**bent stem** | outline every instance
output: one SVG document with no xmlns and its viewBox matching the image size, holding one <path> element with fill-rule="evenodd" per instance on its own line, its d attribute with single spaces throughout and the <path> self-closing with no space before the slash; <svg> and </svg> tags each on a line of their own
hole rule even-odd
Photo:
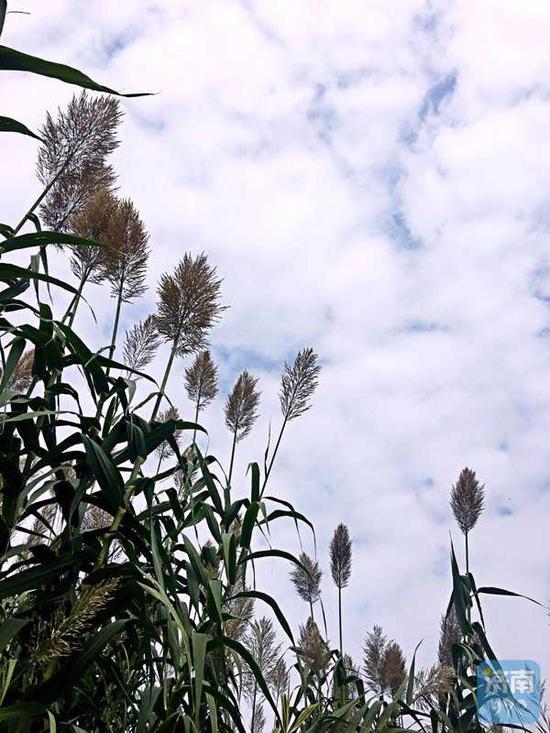
<svg viewBox="0 0 550 733">
<path fill-rule="evenodd" d="M 52 188 L 64 172 L 77 151 L 76 148 L 69 156 L 54 178 L 47 184 L 42 192 L 28 210 L 16 227 L 14 231 L 14 237 L 20 231 L 26 222 L 36 209 L 42 202 Z"/>
<path fill-rule="evenodd" d="M 343 644 L 342 621 L 342 590 L 340 586 L 338 588 L 338 603 L 339 625 L 339 631 L 340 653 L 341 659 L 343 659 Z"/>
<path fill-rule="evenodd" d="M 200 388 L 199 389 L 199 394 L 198 394 L 196 407 L 195 414 L 195 424 L 199 423 L 198 422 L 199 413 L 199 409 L 201 393 Z M 196 428 L 194 428 L 193 433 L 193 445 L 195 445 L 196 441 Z"/>
<path fill-rule="evenodd" d="M 121 281 L 118 291 L 117 298 L 117 302 L 110 346 L 109 351 L 109 359 L 112 360 L 116 346 L 120 317 L 123 298 L 123 286 L 125 282 Z M 106 376 L 110 375 L 109 374 L 110 368 L 107 368 L 106 372 Z"/>
<path fill-rule="evenodd" d="M 169 358 L 166 367 L 160 388 L 153 410 L 151 417 L 151 422 L 156 419 L 163 397 L 164 397 L 166 385 L 171 371 L 177 348 L 177 344 L 179 339 L 179 333 L 178 336 L 173 342 Z"/>
<path fill-rule="evenodd" d="M 235 454 L 237 441 L 237 434 L 236 429 L 233 434 L 233 438 L 232 447 L 228 477 L 228 486 L 230 486 L 234 463 Z"/>
<path fill-rule="evenodd" d="M 84 287 L 91 272 L 87 271 L 82 276 L 76 293 L 73 297 L 65 313 L 62 318 L 61 322 L 63 325 L 68 318 L 68 327 L 72 328 L 77 309 L 81 299 Z"/>
<path fill-rule="evenodd" d="M 275 447 L 270 461 L 266 471 L 261 491 L 261 496 L 264 491 L 266 486 L 278 451 L 285 428 L 288 421 L 287 417 L 285 417 L 281 427 Z"/>
</svg>

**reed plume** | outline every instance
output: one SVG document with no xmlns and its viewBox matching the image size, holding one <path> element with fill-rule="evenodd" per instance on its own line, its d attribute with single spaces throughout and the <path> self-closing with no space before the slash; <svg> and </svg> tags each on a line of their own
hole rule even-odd
<svg viewBox="0 0 550 733">
<path fill-rule="evenodd" d="M 322 636 L 317 625 L 311 616 L 309 617 L 304 625 L 300 626 L 297 653 L 303 661 L 318 677 L 327 667 L 331 657 L 329 646 Z"/>
<path fill-rule="evenodd" d="M 53 625 L 48 627 L 42 624 L 33 654 L 33 661 L 38 664 L 44 664 L 56 657 L 67 656 L 81 647 L 86 633 L 94 624 L 95 618 L 108 604 L 113 598 L 119 582 L 119 578 L 109 578 L 92 585 L 83 586 L 76 602 L 68 616 L 58 613 Z"/>
<path fill-rule="evenodd" d="M 456 483 L 452 487 L 450 497 L 450 504 L 457 523 L 465 538 L 466 573 L 469 573 L 469 534 L 476 524 L 483 510 L 484 504 L 484 486 L 478 482 L 475 472 L 466 467 L 462 470 Z"/>
<path fill-rule="evenodd" d="M 160 446 L 158 446 L 157 451 L 159 457 L 157 469 L 157 475 L 164 459 L 173 454 L 173 450 L 168 441 L 167 440 L 162 442 Z M 158 422 L 163 423 L 173 420 L 176 421 L 180 419 L 178 409 L 172 406 L 171 406 L 159 414 L 158 418 Z M 176 429 L 173 434 L 174 441 L 179 444 L 181 437 L 181 429 Z"/>
<path fill-rule="evenodd" d="M 321 368 L 318 362 L 318 355 L 310 348 L 306 348 L 299 352 L 292 364 L 285 363 L 281 379 L 279 398 L 283 421 L 269 464 L 267 466 L 267 451 L 266 458 L 265 475 L 262 490 L 265 488 L 275 460 L 287 423 L 304 414 L 311 406 L 311 399 L 318 385 L 319 375 Z"/>
<path fill-rule="evenodd" d="M 290 683 L 290 673 L 284 658 L 285 657 L 280 656 L 272 670 L 271 681 L 276 704 L 277 705 L 283 694 L 288 694 Z"/>
<path fill-rule="evenodd" d="M 110 223 L 117 207 L 117 201 L 112 192 L 107 189 L 101 189 L 89 198 L 81 210 L 71 216 L 69 222 L 69 230 L 74 235 L 106 244 Z M 103 252 L 101 246 L 71 246 L 70 265 L 73 272 L 79 280 L 77 291 L 65 315 L 63 320 L 70 316 L 69 325 L 72 325 L 86 282 L 100 283 L 104 277 L 100 267 Z"/>
<path fill-rule="evenodd" d="M 300 416 L 310 409 L 312 396 L 318 384 L 318 379 L 320 371 L 317 354 L 309 347 L 299 352 L 292 365 L 285 363 L 281 380 L 280 399 L 281 410 L 285 420 L 290 421 Z"/>
<path fill-rule="evenodd" d="M 16 393 L 21 394 L 27 391 L 32 381 L 32 371 L 34 363 L 34 349 L 30 349 L 22 354 L 13 371 L 8 381 L 8 387 Z M 3 375 L 3 370 L 0 366 L 0 380 Z"/>
<path fill-rule="evenodd" d="M 124 364 L 131 369 L 139 371 L 143 371 L 151 362 L 154 358 L 160 344 L 160 339 L 157 330 L 156 321 L 154 315 L 149 315 L 144 320 L 140 321 L 127 331 L 124 338 L 123 355 Z"/>
<path fill-rule="evenodd" d="M 233 436 L 228 482 L 230 485 L 234 461 L 236 445 L 250 433 L 258 415 L 257 410 L 259 402 L 260 394 L 256 387 L 258 380 L 245 370 L 239 376 L 231 392 L 228 396 L 224 409 L 226 426 L 232 432 Z"/>
<path fill-rule="evenodd" d="M 175 356 L 183 357 L 204 348 L 207 342 L 208 332 L 219 318 L 224 308 L 219 301 L 222 280 L 216 278 L 216 268 L 209 265 L 207 258 L 204 253 L 194 258 L 187 252 L 171 274 L 163 273 L 158 288 L 158 300 L 156 320 L 158 331 L 163 340 L 171 344 L 171 350 L 153 413 L 153 418 L 158 411 Z"/>
<path fill-rule="evenodd" d="M 453 645 L 459 643 L 463 637 L 454 607 L 453 605 L 447 615 L 442 615 L 440 623 L 440 637 L 438 647 L 438 659 L 440 666 L 450 667 L 454 667 L 454 664 L 452 651 Z"/>
<path fill-rule="evenodd" d="M 210 404 L 216 396 L 218 389 L 218 384 L 217 369 L 211 357 L 209 349 L 197 354 L 191 366 L 186 369 L 185 373 L 184 384 L 188 397 L 195 405 L 195 423 L 197 423 L 200 411 Z"/>
<path fill-rule="evenodd" d="M 82 209 L 70 217 L 69 224 L 70 232 L 79 237 L 88 239 L 107 244 L 107 233 L 109 229 L 109 224 L 116 210 L 117 200 L 113 193 L 107 189 L 100 189 L 88 199 Z M 100 259 L 102 254 L 101 247 L 79 246 L 70 246 L 71 255 L 70 260 L 71 268 L 76 277 L 98 283 L 101 282 L 102 276 L 99 271 Z"/>
<path fill-rule="evenodd" d="M 57 503 L 51 503 L 45 505 L 39 514 L 39 516 L 36 516 L 32 526 L 32 533 L 29 537 L 28 544 L 30 546 L 35 546 L 43 542 L 48 538 L 43 535 L 44 532 L 52 533 L 52 525 L 55 519 L 57 511 Z"/>
<path fill-rule="evenodd" d="M 122 116 L 118 101 L 111 96 L 91 97 L 84 91 L 78 96 L 74 95 L 66 110 L 59 110 L 55 121 L 49 113 L 41 132 L 43 143 L 39 151 L 37 165 L 37 176 L 45 187 L 44 191 L 23 220 L 39 205 L 41 218 L 47 227 L 56 231 L 68 231 L 70 217 L 79 212 L 94 193 L 102 189 L 111 189 L 116 177 L 111 166 L 107 164 L 107 158 L 118 146 L 117 130 Z"/>
<path fill-rule="evenodd" d="M 339 683 L 337 675 L 334 675 L 333 688 L 333 698 L 338 701 L 340 705 L 342 705 L 351 700 L 354 695 L 354 686 L 351 681 L 347 682 Z M 342 668 L 345 678 L 354 677 L 360 678 L 360 672 L 350 655 L 346 653 L 341 657 L 342 661 Z"/>
<path fill-rule="evenodd" d="M 340 649 L 340 653 L 343 658 L 342 606 L 342 589 L 347 587 L 351 575 L 352 559 L 352 545 L 348 528 L 343 524 L 339 524 L 334 533 L 330 545 L 330 559 L 332 579 L 338 590 L 339 633 Z"/>
<path fill-rule="evenodd" d="M 319 566 L 318 562 L 314 560 L 303 551 L 298 558 L 302 567 L 298 566 L 294 567 L 290 574 L 290 578 L 300 598 L 309 604 L 311 618 L 314 619 L 313 606 L 320 598 L 320 586 L 323 573 Z"/>
<path fill-rule="evenodd" d="M 250 597 L 240 597 L 236 598 L 231 598 L 224 603 L 224 609 L 231 617 L 225 623 L 225 632 L 228 637 L 237 640 L 243 639 L 253 618 L 254 612 L 254 599 Z M 236 595 L 247 590 L 242 573 L 240 573 L 234 585 L 228 590 L 228 594 L 232 596 Z"/>
<path fill-rule="evenodd" d="M 366 681 L 370 689 L 378 695 L 383 695 L 387 693 L 394 693 L 399 687 L 405 678 L 406 674 L 406 661 L 399 644 L 393 640 L 388 640 L 380 626 L 375 625 L 372 631 L 367 634 L 363 651 L 363 670 Z"/>
<path fill-rule="evenodd" d="M 244 642 L 254 660 L 260 669 L 264 678 L 271 688 L 274 670 L 281 653 L 280 647 L 277 643 L 272 621 L 265 617 L 252 621 L 246 634 Z M 258 732 L 264 729 L 259 725 L 260 719 L 257 714 L 261 704 L 259 698 L 256 677 L 248 666 L 244 668 L 243 685 L 245 695 L 251 707 L 251 733 Z"/>
<path fill-rule="evenodd" d="M 420 710 L 428 710 L 439 707 L 441 703 L 452 690 L 455 679 L 454 668 L 442 665 L 433 665 L 426 669 L 421 669 L 415 677 L 415 685 L 414 700 Z"/>
<path fill-rule="evenodd" d="M 134 204 L 128 199 L 117 199 L 108 221 L 104 235 L 106 246 L 102 248 L 98 266 L 98 277 L 110 284 L 112 297 L 116 298 L 116 305 L 109 355 L 111 359 L 115 350 L 122 303 L 127 303 L 140 296 L 146 291 L 146 278 L 149 253 L 149 236 Z"/>
</svg>

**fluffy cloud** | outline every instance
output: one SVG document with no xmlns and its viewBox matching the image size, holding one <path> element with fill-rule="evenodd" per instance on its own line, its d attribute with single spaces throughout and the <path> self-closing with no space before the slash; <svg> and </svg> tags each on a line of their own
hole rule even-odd
<svg viewBox="0 0 550 733">
<path fill-rule="evenodd" d="M 550 507 L 548 302 L 550 297 L 547 187 L 550 11 L 546 2 L 509 3 L 402 0 L 398 13 L 390 2 L 285 1 L 75 2 L 27 3 L 32 16 L 9 16 L 3 43 L 76 65 L 116 88 L 159 92 L 153 97 L 125 102 L 123 145 L 116 155 L 122 190 L 134 198 L 152 232 L 151 284 L 187 250 L 206 251 L 225 278 L 224 298 L 232 306 L 213 338 L 226 387 L 246 365 L 262 376 L 263 416 L 255 435 L 242 445 L 237 466 L 243 475 L 247 461 L 262 457 L 269 418 L 277 425 L 277 367 L 303 345 L 314 344 L 325 364 L 313 411 L 290 427 L 273 480 L 272 493 L 286 497 L 314 521 L 323 558 L 335 524 L 348 522 L 356 545 L 352 582 L 345 596 L 347 645 L 357 657 L 366 628 L 381 622 L 409 654 L 423 637 L 422 661 L 430 661 L 437 642 L 437 623 L 449 594 L 449 529 L 458 540 L 447 505 L 449 487 L 465 464 L 473 467 L 487 486 L 487 509 L 473 540 L 473 564 L 479 584 L 502 585 L 545 601 L 550 596 L 546 531 Z M 550 675 L 549 631 L 544 611 L 524 601 L 508 599 L 487 602 L 490 635 L 501 657 L 534 657 Z M 45 110 L 67 102 L 73 90 L 54 82 L 8 75 L 3 87 L 4 110 L 38 128 Z M 2 220 L 15 220 L 39 189 L 30 185 L 34 143 L 0 139 L 4 169 L 13 172 L 4 196 Z M 279 564 L 265 568 L 263 582 L 282 593 L 296 624 L 305 616 Z M 87 318 L 80 323 L 99 345 L 110 329 L 111 304 L 94 300 L 99 329 Z M 220 425 L 220 402 L 209 409 L 210 447 L 223 459 L 230 441 Z M 332 636 L 336 638 L 334 598 L 326 573 L 325 599 Z M 124 314 L 125 323 L 153 308 L 151 296 Z M 172 393 L 184 411 L 180 366 L 171 382 Z M 274 540 L 298 548 L 289 531 L 275 533 Z"/>
</svg>

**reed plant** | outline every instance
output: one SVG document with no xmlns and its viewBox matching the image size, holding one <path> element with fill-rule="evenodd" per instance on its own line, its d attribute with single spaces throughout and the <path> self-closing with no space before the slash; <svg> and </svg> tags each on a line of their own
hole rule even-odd
<svg viewBox="0 0 550 733">
<path fill-rule="evenodd" d="M 427 669 L 417 669 L 415 653 L 408 661 L 400 645 L 376 625 L 366 634 L 362 666 L 353 661 L 344 644 L 342 594 L 351 581 L 352 546 L 348 527 L 338 524 L 328 550 L 331 577 L 338 591 L 338 646 L 332 644 L 321 601 L 322 559 L 304 552 L 297 557 L 267 541 L 275 521 L 311 528 L 310 522 L 285 499 L 265 494 L 287 426 L 310 410 L 321 372 L 318 355 L 308 346 L 283 366 L 279 395 L 281 422 L 273 449 L 269 441 L 263 465 L 251 463 L 245 476 L 235 469 L 236 446 L 256 427 L 260 394 L 256 377 L 243 370 L 219 412 L 232 436 L 227 475 L 216 457 L 200 450 L 196 437 L 208 433 L 199 421 L 218 393 L 218 370 L 209 347 L 211 330 L 226 309 L 221 297 L 222 280 L 204 253 L 186 253 L 174 269 L 160 277 L 156 310 L 120 336 L 122 305 L 145 293 L 149 252 L 155 246 L 133 202 L 116 195 L 116 174 L 108 158 L 119 145 L 120 94 L 74 69 L 0 45 L 0 69 L 43 75 L 85 89 L 35 133 L 16 119 L 0 116 L 0 132 L 30 136 L 38 142 L 37 174 L 44 189 L 15 225 L 0 224 L 0 428 L 0 724 L 8 733 L 131 731 L 217 733 L 271 730 L 275 733 L 398 731 L 478 733 L 484 729 L 476 714 L 475 665 L 496 656 L 488 640 L 481 602 L 482 595 L 517 595 L 495 587 L 477 587 L 471 568 L 469 536 L 483 514 L 485 491 L 472 470 L 464 469 L 451 490 L 451 508 L 465 543 L 464 573 L 451 546 L 452 594 L 442 620 L 436 661 Z M 76 330 L 76 314 L 88 282 L 102 285 L 115 300 L 111 337 L 103 347 L 94 350 Z M 266 561 L 291 563 L 291 584 L 309 609 L 295 636 L 279 600 L 261 588 L 260 566 Z M 50 271 L 49 248 L 63 248 L 74 283 Z M 149 375 L 164 343 L 168 348 L 160 385 Z M 191 360 L 173 391 L 167 387 L 176 359 Z M 176 404 L 185 392 L 190 403 L 190 420 Z M 69 296 L 69 308 L 58 314 L 60 291 Z M 0 34 L 6 18 L 7 0 L 0 0 Z M 322 628 L 313 614 L 318 603 L 323 611 Z M 17 264 L 28 253 L 28 267 Z"/>
</svg>

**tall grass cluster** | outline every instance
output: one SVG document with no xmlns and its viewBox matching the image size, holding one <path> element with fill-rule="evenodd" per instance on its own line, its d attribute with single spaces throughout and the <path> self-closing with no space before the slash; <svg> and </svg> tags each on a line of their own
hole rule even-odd
<svg viewBox="0 0 550 733">
<path fill-rule="evenodd" d="M 111 155 L 119 144 L 121 109 L 116 93 L 74 69 L 0 46 L 0 69 L 44 75 L 85 88 L 35 133 L 15 119 L 0 116 L 0 132 L 32 136 L 38 147 L 36 172 L 43 191 L 16 223 L 0 225 L 0 404 L 0 728 L 15 733 L 62 730 L 76 733 L 114 731 L 244 732 L 480 731 L 475 694 L 475 664 L 496 657 L 487 636 L 481 605 L 482 594 L 510 594 L 497 588 L 477 588 L 471 569 L 470 539 L 484 508 L 484 490 L 473 471 L 464 468 L 451 490 L 450 505 L 464 539 L 465 570 L 451 547 L 452 596 L 442 616 L 437 660 L 424 670 L 376 625 L 365 634 L 362 659 L 353 659 L 347 651 L 346 613 L 347 589 L 353 573 L 353 544 L 349 527 L 338 524 L 328 550 L 330 578 L 338 594 L 338 629 L 327 630 L 323 601 L 323 575 L 318 557 L 270 546 L 270 529 L 276 521 L 311 528 L 309 521 L 284 498 L 266 494 L 286 432 L 312 405 L 320 374 L 319 358 L 312 348 L 304 348 L 281 370 L 280 420 L 262 462 L 249 465 L 246 476 L 237 475 L 235 457 L 257 421 L 261 397 L 257 377 L 246 370 L 237 376 L 221 413 L 232 448 L 226 462 L 204 452 L 203 410 L 219 395 L 218 370 L 210 344 L 210 331 L 224 313 L 221 276 L 205 254 L 188 252 L 158 283 L 156 309 L 123 334 L 120 328 L 127 305 L 144 295 L 153 242 L 133 201 L 119 197 Z M 75 330 L 76 314 L 88 306 L 86 296 L 91 283 L 101 285 L 113 302 L 109 342 L 94 351 Z M 305 605 L 302 625 L 293 631 L 280 603 L 255 582 L 263 562 L 289 564 L 289 582 Z M 193 409 L 183 420 L 166 387 L 171 374 L 181 361 L 182 385 Z M 74 278 L 70 283 L 50 270 L 48 252 L 61 247 Z M 168 355 L 159 384 L 149 375 L 163 343 Z M 61 290 L 69 296 L 68 308 L 58 313 Z M 6 1 L 0 0 L 0 34 L 5 20 Z M 17 264 L 26 253 L 29 265 Z"/>
</svg>

